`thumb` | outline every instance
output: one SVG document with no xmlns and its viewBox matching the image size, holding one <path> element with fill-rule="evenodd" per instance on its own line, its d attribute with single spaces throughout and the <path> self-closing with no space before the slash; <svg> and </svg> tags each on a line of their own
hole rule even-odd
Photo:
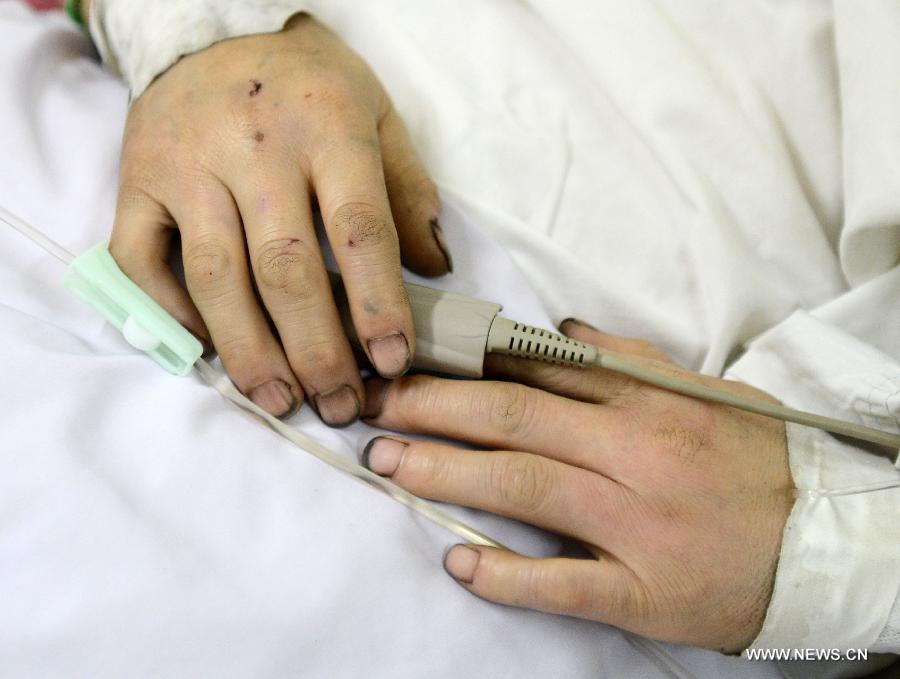
<svg viewBox="0 0 900 679">
<path fill-rule="evenodd" d="M 119 196 L 114 226 L 109 245 L 109 251 L 121 269 L 128 277 L 203 343 L 205 351 L 211 349 L 212 345 L 209 333 L 198 311 L 168 263 L 174 224 L 167 210 L 144 192 L 131 192 L 122 190 Z"/>
<path fill-rule="evenodd" d="M 456 545 L 445 554 L 444 569 L 469 591 L 484 599 L 502 604 L 594 620 L 626 628 L 632 623 L 635 604 L 633 576 L 618 561 L 602 556 L 600 560 L 559 558 L 537 559 L 522 556 L 510 551 L 474 545 Z"/>
<path fill-rule="evenodd" d="M 646 358 L 675 365 L 673 361 L 664 351 L 654 344 L 645 340 L 619 336 L 603 332 L 580 320 L 573 318 L 568 318 L 561 322 L 559 328 L 561 333 L 576 340 L 594 345 L 602 349 L 628 355 Z"/>
<path fill-rule="evenodd" d="M 430 179 L 415 150 L 402 120 L 392 107 L 379 124 L 379 134 L 385 179 L 392 211 L 398 235 L 403 263 L 417 273 L 427 276 L 441 276 L 453 270 L 452 259 L 439 223 L 440 202 L 435 184 Z"/>
<path fill-rule="evenodd" d="M 633 378 L 603 369 L 552 365 L 532 360 L 497 354 L 488 354 L 484 364 L 485 374 L 497 378 L 518 381 L 563 396 L 591 403 L 605 403 L 628 392 L 636 382 Z M 595 346 L 604 351 L 618 353 L 634 362 L 670 371 L 677 370 L 677 366 L 659 347 L 645 340 L 623 337 L 602 332 L 582 321 L 570 318 L 560 324 L 560 332 L 566 336 Z"/>
</svg>

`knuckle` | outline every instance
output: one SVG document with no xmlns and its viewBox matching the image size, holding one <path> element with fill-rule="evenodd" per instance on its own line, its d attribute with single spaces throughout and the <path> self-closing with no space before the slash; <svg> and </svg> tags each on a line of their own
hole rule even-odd
<svg viewBox="0 0 900 679">
<path fill-rule="evenodd" d="M 598 593 L 594 582 L 574 574 L 563 577 L 562 582 L 556 583 L 555 589 L 558 593 L 556 602 L 560 611 L 568 614 L 586 618 L 593 617 L 592 613 L 598 609 Z"/>
<path fill-rule="evenodd" d="M 372 204 L 364 202 L 349 202 L 341 205 L 333 213 L 332 222 L 340 237 L 340 243 L 350 248 L 377 246 L 389 240 L 392 232 L 385 215 Z"/>
<path fill-rule="evenodd" d="M 501 383 L 487 396 L 487 403 L 481 404 L 474 403 L 476 407 L 484 406 L 488 415 L 489 425 L 493 430 L 504 436 L 524 436 L 533 424 L 536 411 L 533 394 L 530 390 L 520 385 Z"/>
<path fill-rule="evenodd" d="M 446 407 L 446 398 L 439 387 L 439 383 L 435 378 L 424 375 L 407 375 L 394 382 L 391 393 L 396 400 L 396 411 L 401 417 L 406 425 L 412 426 L 414 419 L 439 417 L 442 409 Z"/>
<path fill-rule="evenodd" d="M 254 366 L 258 363 L 259 357 L 265 355 L 264 346 L 251 334 L 236 332 L 217 338 L 214 343 L 216 350 L 220 356 L 228 372 L 232 375 L 245 373 L 249 367 Z"/>
<path fill-rule="evenodd" d="M 698 452 L 703 446 L 703 438 L 700 433 L 677 424 L 671 424 L 658 426 L 653 434 L 657 443 L 661 445 L 672 455 L 690 462 L 694 460 Z"/>
<path fill-rule="evenodd" d="M 530 515 L 539 515 L 552 501 L 552 485 L 550 466 L 536 456 L 515 454 L 507 457 L 498 457 L 492 462 L 489 475 L 491 485 L 498 499 L 506 505 L 515 507 Z"/>
<path fill-rule="evenodd" d="M 185 274 L 192 285 L 200 294 L 212 293 L 226 287 L 231 278 L 235 263 L 227 248 L 218 239 L 206 237 L 186 244 L 184 252 L 184 258 Z"/>
<path fill-rule="evenodd" d="M 319 341 L 311 343 L 304 343 L 291 350 L 290 355 L 296 365 L 304 366 L 304 371 L 318 376 L 328 376 L 329 381 L 343 381 L 342 373 L 345 367 L 335 349 L 333 341 Z"/>
<path fill-rule="evenodd" d="M 684 412 L 676 417 L 662 417 L 651 427 L 651 435 L 654 446 L 661 449 L 664 453 L 690 463 L 697 461 L 699 456 L 708 448 L 711 435 L 712 411 L 701 405 L 695 412 Z"/>
<path fill-rule="evenodd" d="M 298 239 L 284 238 L 269 241 L 260 246 L 254 258 L 257 281 L 264 288 L 289 294 L 295 303 L 307 304 L 315 295 L 314 275 L 307 255 Z"/>
<path fill-rule="evenodd" d="M 431 454 L 422 448 L 412 445 L 408 449 L 402 460 L 399 472 L 403 472 L 414 481 L 416 488 L 438 489 L 445 486 L 452 472 L 450 460 L 446 456 Z"/>
</svg>

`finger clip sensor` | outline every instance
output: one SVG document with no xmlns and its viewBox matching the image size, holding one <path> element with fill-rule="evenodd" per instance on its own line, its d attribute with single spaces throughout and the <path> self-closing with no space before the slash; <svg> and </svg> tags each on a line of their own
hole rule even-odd
<svg viewBox="0 0 900 679">
<path fill-rule="evenodd" d="M 188 375 L 203 352 L 201 343 L 123 273 L 109 253 L 106 242 L 102 242 L 72 261 L 64 278 L 65 287 L 100 313 L 121 332 L 131 346 L 146 353 L 170 373 L 181 376 Z"/>
</svg>

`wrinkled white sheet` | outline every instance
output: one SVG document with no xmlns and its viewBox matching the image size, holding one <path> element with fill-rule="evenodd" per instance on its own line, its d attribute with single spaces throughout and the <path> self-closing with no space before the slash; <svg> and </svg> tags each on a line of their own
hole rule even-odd
<svg viewBox="0 0 900 679">
<path fill-rule="evenodd" d="M 385 82 L 453 207 L 443 222 L 459 269 L 446 285 L 497 300 L 522 320 L 543 323 L 575 314 L 614 332 L 654 338 L 687 365 L 717 374 L 742 343 L 801 308 L 811 308 L 841 295 L 851 283 L 875 276 L 897 233 L 886 221 L 884 247 L 869 248 L 866 262 L 842 262 L 836 250 L 842 235 L 842 154 L 829 2 L 740 3 L 723 19 L 715 1 L 684 3 L 676 18 L 649 3 L 509 2 L 383 0 L 364 3 L 322 0 L 319 14 L 366 57 Z M 173 379 L 130 350 L 106 325 L 62 290 L 60 264 L 15 235 L 0 230 L 0 376 L 0 659 L 0 676 L 185 677 L 378 676 L 663 677 L 659 668 L 602 625 L 493 606 L 467 595 L 440 570 L 441 552 L 454 540 L 389 501 L 295 451 L 193 379 Z M 89 60 L 87 42 L 59 18 L 36 18 L 15 2 L 0 3 L 1 203 L 39 225 L 77 252 L 106 236 L 112 220 L 119 137 L 125 114 L 125 90 Z M 698 676 L 777 676 L 776 667 L 689 649 L 671 651 Z M 531 554 L 553 550 L 552 539 L 509 522 L 459 511 L 482 530 Z M 375 431 L 362 425 L 335 434 L 303 412 L 293 422 L 353 455 Z M 897 335 L 863 320 L 853 329 L 876 345 Z M 498 239 L 528 277 L 524 278 L 483 231 Z"/>
</svg>

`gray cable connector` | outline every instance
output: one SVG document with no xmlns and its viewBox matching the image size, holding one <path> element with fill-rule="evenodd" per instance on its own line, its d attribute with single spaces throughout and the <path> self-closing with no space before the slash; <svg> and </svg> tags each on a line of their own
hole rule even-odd
<svg viewBox="0 0 900 679">
<path fill-rule="evenodd" d="M 896 465 L 900 468 L 900 435 L 849 422 L 797 410 L 705 383 L 703 379 L 686 373 L 678 375 L 640 359 L 601 351 L 596 347 L 550 331 L 509 320 L 498 315 L 502 305 L 412 284 L 406 284 L 414 319 L 417 336 L 413 366 L 419 369 L 466 377 L 482 377 L 485 353 L 503 354 L 556 364 L 585 368 L 594 367 L 609 370 L 675 393 L 729 406 L 749 412 L 820 429 L 887 447 Z M 332 274 L 335 296 L 348 336 L 354 344 L 359 345 L 339 276 Z"/>
<path fill-rule="evenodd" d="M 598 351 L 595 347 L 550 331 L 509 320 L 498 315 L 490 327 L 487 343 L 487 352 L 533 359 L 559 365 L 569 365 L 579 367 L 592 367 L 597 357 Z"/>
<path fill-rule="evenodd" d="M 412 366 L 417 369 L 465 377 L 480 378 L 483 374 L 483 367 L 489 331 L 502 305 L 466 296 L 409 283 L 405 283 L 413 316 L 416 335 L 416 345 Z M 340 275 L 329 272 L 336 303 L 340 312 L 344 328 L 352 344 L 357 347 L 361 346 L 350 314 L 345 291 Z"/>
</svg>

